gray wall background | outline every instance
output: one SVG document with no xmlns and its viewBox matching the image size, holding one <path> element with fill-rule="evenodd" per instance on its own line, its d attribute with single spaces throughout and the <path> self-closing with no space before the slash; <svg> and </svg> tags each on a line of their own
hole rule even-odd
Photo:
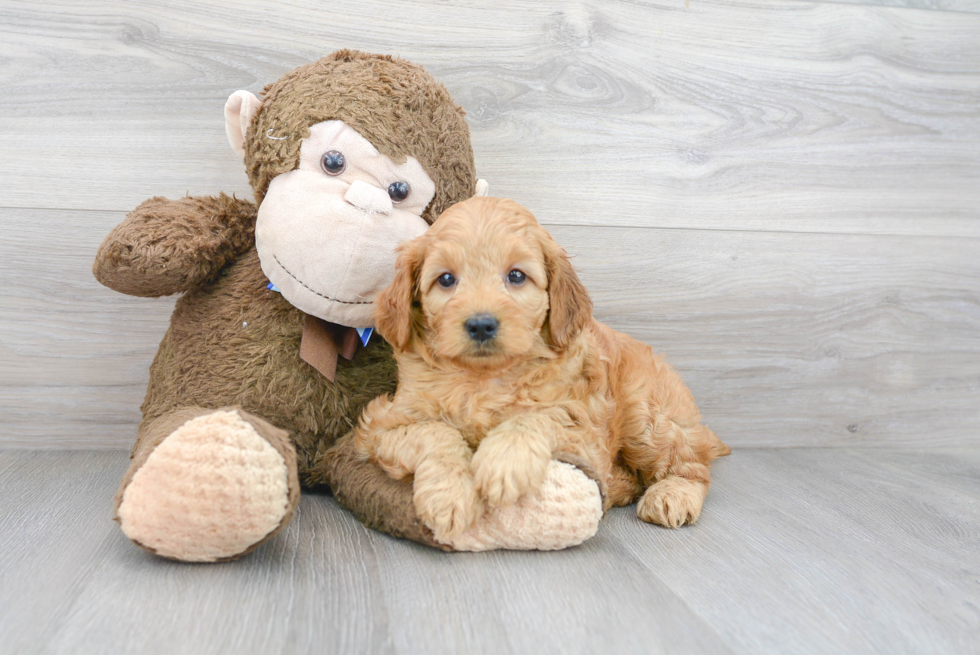
<svg viewBox="0 0 980 655">
<path fill-rule="evenodd" d="M 598 318 L 651 344 L 682 372 L 710 425 L 732 446 L 953 446 L 980 445 L 980 3 L 974 0 L 818 3 L 791 0 L 525 3 L 518 0 L 406 3 L 387 0 L 258 2 L 0 2 L 0 447 L 124 449 L 132 444 L 151 359 L 166 328 L 173 299 L 131 299 L 98 286 L 89 271 L 95 250 L 108 231 L 146 197 L 225 192 L 251 196 L 242 166 L 225 141 L 221 107 L 236 88 L 256 92 L 288 70 L 343 46 L 394 54 L 422 63 L 444 81 L 469 114 L 479 174 L 490 182 L 492 195 L 509 196 L 530 207 L 569 251 L 594 297 Z"/>
</svg>

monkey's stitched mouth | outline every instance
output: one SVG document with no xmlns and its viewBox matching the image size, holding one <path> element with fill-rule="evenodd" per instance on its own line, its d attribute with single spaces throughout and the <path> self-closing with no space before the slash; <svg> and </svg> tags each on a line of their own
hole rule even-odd
<svg viewBox="0 0 980 655">
<path fill-rule="evenodd" d="M 275 254 L 273 254 L 273 258 L 282 270 L 295 280 L 305 288 L 320 297 L 332 302 L 351 305 L 373 305 L 375 301 L 349 301 L 332 298 L 321 293 L 311 287 L 285 267 Z"/>
</svg>

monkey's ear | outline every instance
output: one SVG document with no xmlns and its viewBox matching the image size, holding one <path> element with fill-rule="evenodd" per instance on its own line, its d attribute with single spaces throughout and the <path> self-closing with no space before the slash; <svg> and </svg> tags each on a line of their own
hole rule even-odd
<svg viewBox="0 0 980 655">
<path fill-rule="evenodd" d="M 400 247 L 393 282 L 379 294 L 376 301 L 375 316 L 376 329 L 396 350 L 403 350 L 408 346 L 411 335 L 413 319 L 413 304 L 418 270 L 421 265 L 423 247 L 418 238 Z"/>
<path fill-rule="evenodd" d="M 249 126 L 262 104 L 258 97 L 248 91 L 239 90 L 229 96 L 224 108 L 226 134 L 232 149 L 244 160 L 244 140 Z"/>
<path fill-rule="evenodd" d="M 489 186 L 486 180 L 482 179 L 478 179 L 475 186 L 475 196 L 480 197 L 485 197 L 489 195 Z"/>
<path fill-rule="evenodd" d="M 592 318 L 592 300 L 571 264 L 566 252 L 548 236 L 543 244 L 548 275 L 549 310 L 548 323 L 552 345 L 559 350 L 567 348 L 582 331 Z"/>
</svg>

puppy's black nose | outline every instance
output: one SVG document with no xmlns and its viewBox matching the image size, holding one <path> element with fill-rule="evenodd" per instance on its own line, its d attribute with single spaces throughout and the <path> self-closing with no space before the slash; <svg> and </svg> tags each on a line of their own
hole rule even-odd
<svg viewBox="0 0 980 655">
<path fill-rule="evenodd" d="M 469 336 L 474 340 L 481 343 L 489 340 L 495 337 L 499 324 L 496 318 L 489 314 L 479 314 L 471 317 L 465 322 L 465 328 Z"/>
</svg>

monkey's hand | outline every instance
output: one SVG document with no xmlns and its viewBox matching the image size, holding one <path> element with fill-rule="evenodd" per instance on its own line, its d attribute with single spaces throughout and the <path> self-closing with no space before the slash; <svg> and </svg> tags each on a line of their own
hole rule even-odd
<svg viewBox="0 0 980 655">
<path fill-rule="evenodd" d="M 103 285 L 125 294 L 148 297 L 164 296 L 188 290 L 217 273 L 234 258 L 254 244 L 254 230 L 257 208 L 250 202 L 222 194 L 212 197 L 187 197 L 177 200 L 154 197 L 144 202 L 110 233 L 99 249 L 93 268 L 94 275 Z"/>
</svg>

